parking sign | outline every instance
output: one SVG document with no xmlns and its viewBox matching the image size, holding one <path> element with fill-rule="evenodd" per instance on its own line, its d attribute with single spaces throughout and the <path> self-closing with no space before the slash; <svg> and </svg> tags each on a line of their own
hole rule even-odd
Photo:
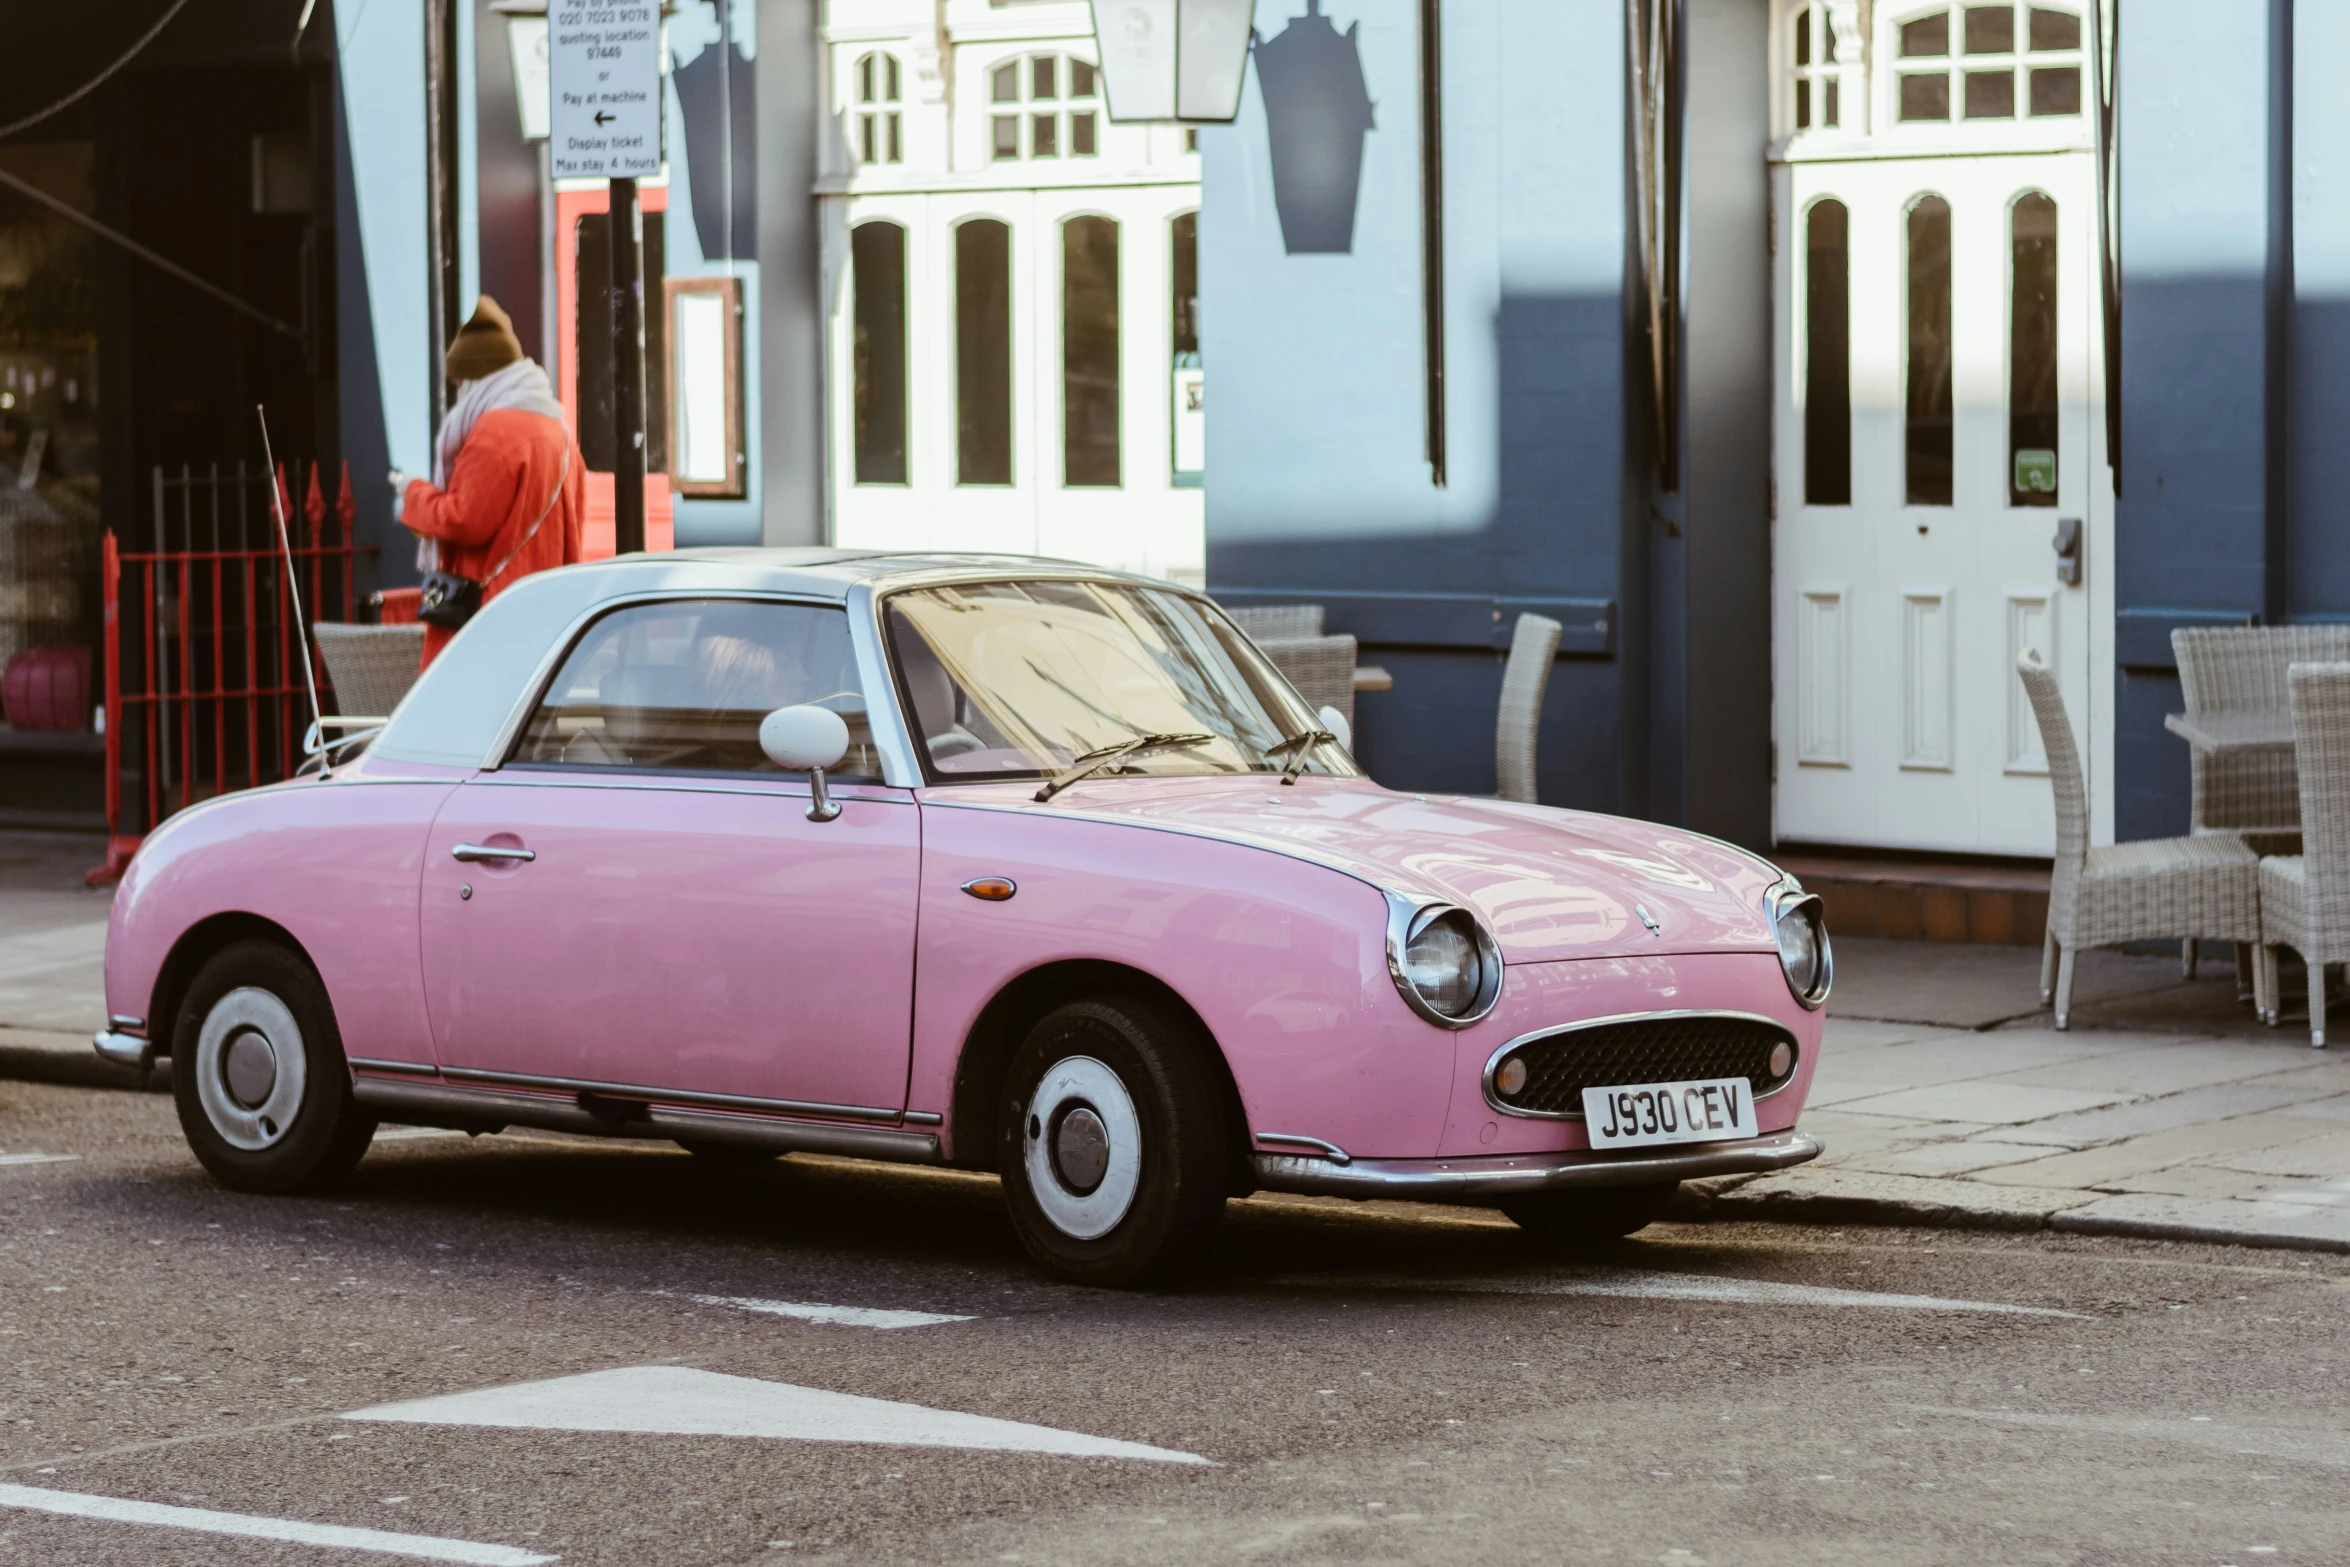
<svg viewBox="0 0 2350 1567">
<path fill-rule="evenodd" d="M 549 0 L 550 137 L 553 172 L 559 178 L 620 178 L 657 176 L 661 168 L 660 26 L 657 0 Z"/>
</svg>

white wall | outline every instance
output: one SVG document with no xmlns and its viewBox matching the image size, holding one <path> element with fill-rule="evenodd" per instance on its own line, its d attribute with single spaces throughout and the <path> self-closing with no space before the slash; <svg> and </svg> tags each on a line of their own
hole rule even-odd
<svg viewBox="0 0 2350 1567">
<path fill-rule="evenodd" d="M 1203 492 L 1172 484 L 1170 265 L 1173 219 L 1199 207 L 1199 161 L 1176 126 L 1112 126 L 1100 118 L 1097 156 L 989 161 L 989 75 L 998 64 L 1043 53 L 1094 59 L 1090 7 L 1080 0 L 1003 9 L 977 0 L 831 0 L 823 19 L 833 123 L 819 192 L 824 196 L 832 539 L 843 546 L 1042 553 L 1199 581 L 1204 565 Z M 1122 485 L 1112 490 L 1061 484 L 1061 222 L 1078 215 L 1107 216 L 1120 224 Z M 1007 487 L 956 484 L 954 228 L 967 217 L 996 218 L 1012 228 L 1013 370 L 1013 483 Z M 855 484 L 848 230 L 878 218 L 907 229 L 908 481 L 904 486 Z M 905 159 L 899 164 L 854 164 L 855 62 L 877 48 L 899 59 Z"/>
</svg>

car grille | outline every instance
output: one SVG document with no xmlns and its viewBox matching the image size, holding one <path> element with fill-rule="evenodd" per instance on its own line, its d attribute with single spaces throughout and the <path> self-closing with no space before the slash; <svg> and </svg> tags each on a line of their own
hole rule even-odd
<svg viewBox="0 0 2350 1567">
<path fill-rule="evenodd" d="M 1567 1029 L 1516 1044 L 1491 1065 L 1495 1073 L 1512 1058 L 1525 1061 L 1528 1079 L 1516 1094 L 1503 1096 L 1487 1081 L 1496 1104 L 1526 1114 L 1582 1119 L 1582 1091 L 1588 1087 L 1745 1077 L 1758 1098 L 1784 1085 L 1793 1072 L 1773 1077 L 1768 1059 L 1775 1044 L 1796 1044 L 1791 1031 L 1760 1018 L 1701 1014 L 1633 1019 Z"/>
</svg>

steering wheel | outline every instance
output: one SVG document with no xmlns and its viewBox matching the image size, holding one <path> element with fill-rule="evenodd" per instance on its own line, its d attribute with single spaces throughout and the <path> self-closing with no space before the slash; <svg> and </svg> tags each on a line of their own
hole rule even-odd
<svg viewBox="0 0 2350 1567">
<path fill-rule="evenodd" d="M 985 742 L 967 731 L 956 729 L 939 735 L 928 737 L 925 744 L 934 760 L 942 761 L 986 749 Z"/>
</svg>

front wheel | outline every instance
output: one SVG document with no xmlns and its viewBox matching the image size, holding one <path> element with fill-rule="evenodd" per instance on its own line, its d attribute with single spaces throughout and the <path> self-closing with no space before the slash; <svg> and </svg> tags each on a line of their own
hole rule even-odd
<svg viewBox="0 0 2350 1567">
<path fill-rule="evenodd" d="M 1002 1182 L 1015 1227 L 1031 1255 L 1048 1270 L 1073 1281 L 1113 1287 L 1175 1278 L 1193 1265 L 1215 1235 L 1229 1185 L 1231 1132 L 1203 1040 L 1160 1008 L 1133 998 L 1112 998 L 1063 1005 L 1038 1023 L 1014 1055 L 1005 1089 Z"/>
<path fill-rule="evenodd" d="M 1507 1199 L 1500 1204 L 1502 1211 L 1519 1226 L 1544 1242 L 1567 1247 L 1589 1246 L 1631 1235 L 1660 1217 L 1678 1188 L 1677 1182 L 1644 1185 L 1545 1191 Z"/>
<path fill-rule="evenodd" d="M 353 1101 L 350 1074 L 327 996 L 315 974 L 298 956 L 271 942 L 247 941 L 228 947 L 206 963 L 189 989 L 173 1032 L 173 1092 L 182 1129 L 201 1164 L 222 1184 L 237 1191 L 287 1193 L 323 1187 L 345 1176 L 366 1152 L 377 1122 Z"/>
</svg>

